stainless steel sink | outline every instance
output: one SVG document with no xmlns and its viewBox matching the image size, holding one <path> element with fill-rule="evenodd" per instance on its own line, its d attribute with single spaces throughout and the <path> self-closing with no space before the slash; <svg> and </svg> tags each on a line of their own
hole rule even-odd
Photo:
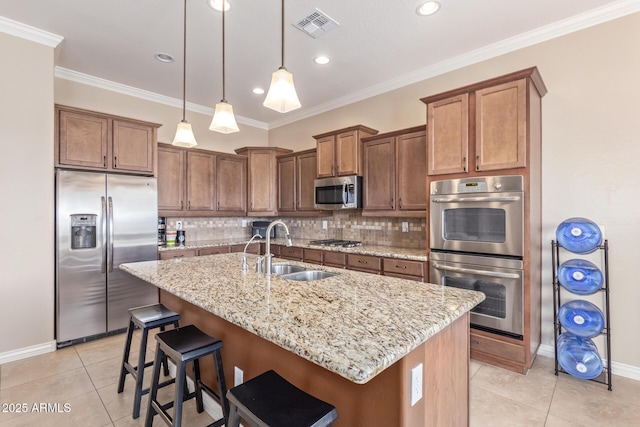
<svg viewBox="0 0 640 427">
<path fill-rule="evenodd" d="M 293 272 L 288 274 L 284 274 L 280 275 L 280 277 L 287 280 L 302 281 L 313 281 L 331 277 L 338 275 L 338 273 L 332 273 L 324 271 L 314 270 L 303 270 L 305 271 Z"/>
<path fill-rule="evenodd" d="M 289 264 L 272 264 L 271 269 L 271 273 L 277 275 L 289 274 L 290 273 L 305 272 L 306 268 L 301 266 Z"/>
</svg>

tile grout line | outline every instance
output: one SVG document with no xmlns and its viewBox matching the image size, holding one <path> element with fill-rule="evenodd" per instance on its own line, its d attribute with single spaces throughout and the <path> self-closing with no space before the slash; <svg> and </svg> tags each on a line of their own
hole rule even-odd
<svg viewBox="0 0 640 427">
<path fill-rule="evenodd" d="M 552 394 L 546 416 L 545 417 L 545 421 L 544 425 L 546 426 L 549 420 L 550 412 L 553 402 L 557 388 L 558 384 L 558 376 L 554 374 L 553 374 L 555 377 L 555 381 Z"/>
</svg>

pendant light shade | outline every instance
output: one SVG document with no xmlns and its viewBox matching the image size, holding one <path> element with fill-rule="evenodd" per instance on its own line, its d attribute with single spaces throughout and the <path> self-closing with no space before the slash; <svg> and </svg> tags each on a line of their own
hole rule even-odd
<svg viewBox="0 0 640 427">
<path fill-rule="evenodd" d="M 223 98 L 216 106 L 213 118 L 209 128 L 210 130 L 225 134 L 233 133 L 239 131 L 234 115 L 232 106 L 225 100 L 225 67 L 226 69 L 225 59 L 225 0 L 222 0 L 222 74 Z"/>
<path fill-rule="evenodd" d="M 213 119 L 209 128 L 210 130 L 225 134 L 233 133 L 239 131 L 234 115 L 232 105 L 222 100 L 221 102 L 217 103 L 215 109 Z"/>
<path fill-rule="evenodd" d="M 284 0 L 282 0 L 281 21 L 281 67 L 272 74 L 271 84 L 263 105 L 268 108 L 272 109 L 281 113 L 284 113 L 301 107 L 295 88 L 293 80 L 293 75 L 287 71 L 284 65 Z"/>
<path fill-rule="evenodd" d="M 182 110 L 183 114 L 182 121 L 178 124 L 175 136 L 172 145 L 190 148 L 197 145 L 191 126 L 186 120 L 186 22 L 187 0 L 184 0 L 184 11 L 183 34 L 183 105 Z"/>
</svg>

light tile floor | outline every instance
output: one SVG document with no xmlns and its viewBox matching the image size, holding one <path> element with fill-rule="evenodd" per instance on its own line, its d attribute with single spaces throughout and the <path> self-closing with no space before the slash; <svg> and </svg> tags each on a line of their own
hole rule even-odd
<svg viewBox="0 0 640 427">
<path fill-rule="evenodd" d="M 120 334 L 19 361 L 0 365 L 0 427 L 18 426 L 93 427 L 111 426 L 116 427 L 144 425 L 148 396 L 143 396 L 141 415 L 136 421 L 132 419 L 133 380 L 128 376 L 122 395 L 116 392 L 120 364 L 125 335 Z M 497 426 L 545 426 L 549 427 L 596 426 L 640 426 L 640 381 L 614 376 L 612 393 L 603 385 L 592 382 L 578 380 L 567 375 L 554 376 L 554 360 L 539 356 L 531 371 L 525 376 L 474 361 L 471 362 L 471 427 Z M 195 400 L 185 403 L 183 426 L 204 426 L 214 421 L 205 413 L 199 415 L 195 409 Z M 160 390 L 161 401 L 170 401 L 173 391 L 173 385 Z M 136 357 L 140 343 L 136 334 L 132 348 L 132 357 Z M 150 336 L 147 357 L 152 357 L 155 340 Z M 151 367 L 145 371 L 145 385 L 150 383 Z M 26 412 L 16 412 L 16 404 L 26 404 Z M 165 425 L 155 416 L 154 427 Z"/>
</svg>

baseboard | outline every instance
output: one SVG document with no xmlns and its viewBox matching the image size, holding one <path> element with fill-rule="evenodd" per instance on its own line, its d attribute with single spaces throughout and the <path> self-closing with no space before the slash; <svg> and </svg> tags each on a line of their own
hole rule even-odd
<svg viewBox="0 0 640 427">
<path fill-rule="evenodd" d="M 612 374 L 631 379 L 640 381 L 640 367 L 620 363 L 612 361 Z M 554 346 L 548 345 L 540 345 L 538 351 L 537 355 L 551 358 L 555 358 L 555 351 Z M 606 363 L 606 359 L 604 362 Z"/>
<path fill-rule="evenodd" d="M 56 340 L 23 348 L 2 353 L 0 353 L 0 365 L 3 364 L 23 359 L 52 352 L 56 350 Z"/>
</svg>

